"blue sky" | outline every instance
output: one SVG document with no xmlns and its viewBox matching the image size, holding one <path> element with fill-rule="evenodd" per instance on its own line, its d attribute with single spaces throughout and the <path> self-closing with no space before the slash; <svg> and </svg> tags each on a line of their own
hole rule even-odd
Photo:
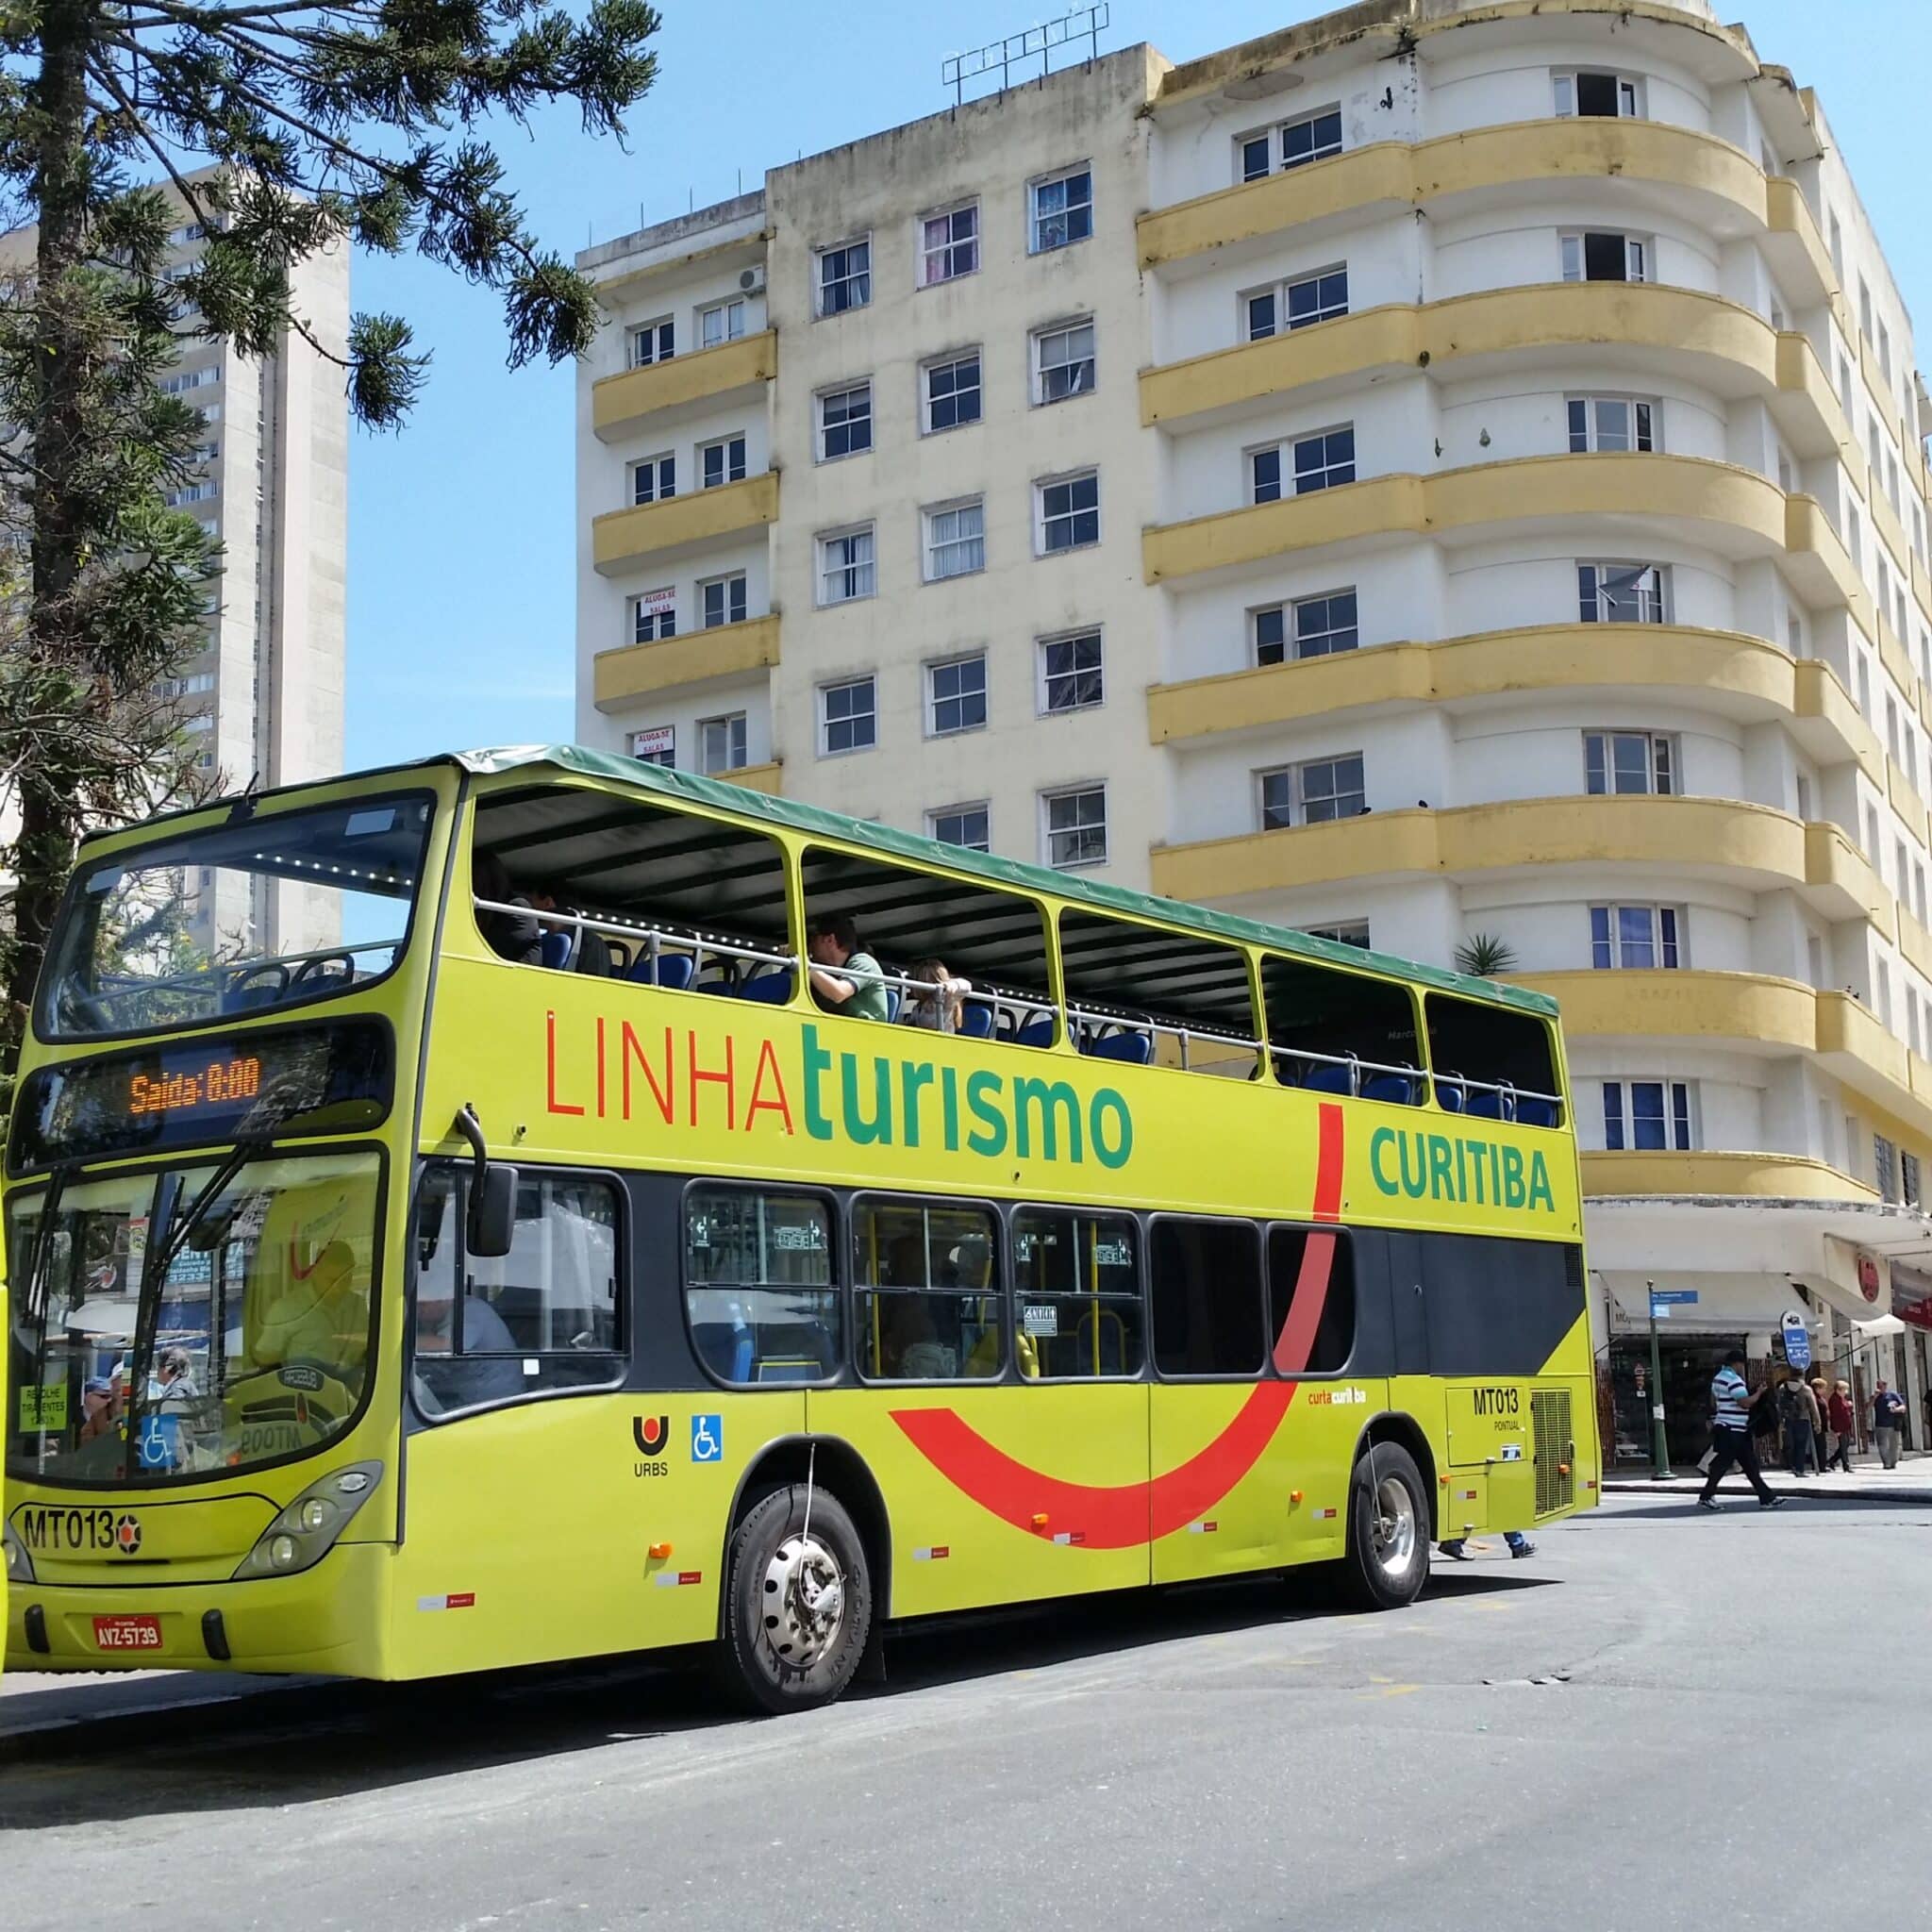
<svg viewBox="0 0 1932 1932">
<path fill-rule="evenodd" d="M 425 263 L 358 260 L 353 283 L 356 307 L 404 312 L 435 359 L 422 401 L 400 435 L 352 438 L 346 758 L 352 769 L 457 746 L 569 738 L 574 715 L 574 374 L 570 367 L 506 372 L 499 308 L 491 295 Z M 819 6 L 662 1 L 658 84 L 634 112 L 628 155 L 584 138 L 570 114 L 545 116 L 527 139 L 512 125 L 499 129 L 501 149 L 537 235 L 565 254 L 737 192 L 772 166 L 934 111 L 945 103 L 939 70 L 947 53 L 1026 25 L 1041 14 L 964 7 L 929 15 L 898 0 L 844 0 L 832 33 Z M 1924 81 L 1932 46 L 1932 0 L 1740 0 L 1736 7 L 1762 56 L 1819 91 L 1921 332 L 1922 367 L 1932 353 L 1932 227 L 1924 221 Z M 1114 0 L 1103 52 L 1144 40 L 1182 60 L 1328 9 L 1307 0 Z"/>
</svg>

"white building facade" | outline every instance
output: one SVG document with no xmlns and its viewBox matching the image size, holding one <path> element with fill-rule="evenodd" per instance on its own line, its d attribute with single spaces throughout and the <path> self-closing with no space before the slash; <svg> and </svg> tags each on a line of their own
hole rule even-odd
<svg viewBox="0 0 1932 1932">
<path fill-rule="evenodd" d="M 1443 964 L 1479 939 L 1563 1002 L 1614 1432 L 1626 1455 L 1644 1450 L 1646 1283 L 1675 1291 L 1664 1393 L 1677 1449 L 1694 1455 L 1711 1357 L 1734 1341 L 1765 1357 L 1792 1307 L 1844 1374 L 1907 1380 L 1923 1441 L 1932 1259 L 1922 1165 L 1932 1158 L 1932 939 L 1925 904 L 1932 763 L 1932 599 L 1923 431 L 1932 425 L 1904 307 L 1817 102 L 1700 4 L 1429 5 L 1379 0 L 1180 67 L 1142 46 L 774 172 L 760 192 L 589 252 L 612 319 L 579 384 L 579 733 L 586 741 Z M 1898 1307 L 1908 1332 L 1863 1345 L 1850 1324 Z"/>
</svg>

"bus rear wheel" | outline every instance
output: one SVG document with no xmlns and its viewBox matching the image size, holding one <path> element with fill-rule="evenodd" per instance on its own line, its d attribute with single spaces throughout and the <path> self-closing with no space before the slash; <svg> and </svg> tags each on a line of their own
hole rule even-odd
<svg viewBox="0 0 1932 1932">
<path fill-rule="evenodd" d="M 1346 1552 L 1341 1569 L 1345 1596 L 1358 1607 L 1369 1609 L 1399 1608 L 1416 1600 L 1427 1577 L 1430 1547 L 1428 1497 L 1412 1456 L 1396 1444 L 1370 1443 L 1356 1465 L 1350 1493 Z"/>
<path fill-rule="evenodd" d="M 728 1690 L 750 1707 L 774 1714 L 828 1705 L 844 1691 L 859 1666 L 871 1629 L 873 1602 L 866 1551 L 849 1514 L 835 1495 L 821 1486 L 808 1491 L 793 1484 L 764 1496 L 748 1510 L 732 1536 L 726 1558 L 724 1626 L 721 1658 Z"/>
</svg>

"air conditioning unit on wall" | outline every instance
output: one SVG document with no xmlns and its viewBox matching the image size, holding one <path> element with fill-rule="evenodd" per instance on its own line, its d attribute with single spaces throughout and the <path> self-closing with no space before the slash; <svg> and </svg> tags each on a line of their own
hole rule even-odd
<svg viewBox="0 0 1932 1932">
<path fill-rule="evenodd" d="M 739 285 L 741 292 L 747 295 L 760 293 L 765 290 L 766 273 L 764 265 L 760 263 L 747 268 L 740 275 Z"/>
</svg>

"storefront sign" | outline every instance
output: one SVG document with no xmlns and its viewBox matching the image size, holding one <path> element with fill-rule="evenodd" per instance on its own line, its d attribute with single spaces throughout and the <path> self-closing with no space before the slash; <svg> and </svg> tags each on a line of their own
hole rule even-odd
<svg viewBox="0 0 1932 1932">
<path fill-rule="evenodd" d="M 675 726 L 665 725 L 635 731 L 631 734 L 631 756 L 643 762 L 671 767 L 675 762 Z"/>
<path fill-rule="evenodd" d="M 1875 1260 L 1868 1256 L 1859 1256 L 1857 1264 L 1857 1277 L 1861 1291 L 1868 1302 L 1877 1303 L 1879 1291 L 1878 1271 Z"/>
</svg>

